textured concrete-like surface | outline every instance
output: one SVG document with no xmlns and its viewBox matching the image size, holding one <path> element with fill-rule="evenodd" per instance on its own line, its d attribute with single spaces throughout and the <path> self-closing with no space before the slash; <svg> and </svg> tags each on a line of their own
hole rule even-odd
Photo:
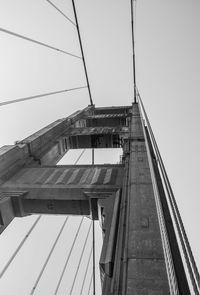
<svg viewBox="0 0 200 295">
<path fill-rule="evenodd" d="M 123 165 L 101 165 L 91 166 L 64 166 L 42 167 L 23 168 L 8 181 L 2 185 L 1 190 L 5 192 L 10 192 L 11 199 L 14 192 L 20 191 L 24 192 L 23 197 L 15 199 L 19 202 L 18 207 L 22 209 L 16 211 L 17 216 L 23 216 L 30 213 L 62 214 L 91 215 L 91 208 L 90 199 L 96 199 L 100 197 L 106 197 L 119 189 L 122 184 L 123 178 Z M 97 206 L 94 205 L 92 212 L 97 216 Z M 92 193 L 92 197 L 88 195 Z"/>
<path fill-rule="evenodd" d="M 122 183 L 123 167 L 122 165 L 111 165 L 93 166 L 95 167 L 89 166 L 64 166 L 42 167 L 35 167 L 23 168 L 2 186 L 2 188 L 11 187 L 49 187 L 49 186 L 54 188 L 58 187 L 77 186 L 82 186 L 86 187 L 102 185 L 107 186 L 115 186 L 120 187 Z"/>
<path fill-rule="evenodd" d="M 129 184 L 128 207 L 127 256 L 127 260 L 126 295 L 168 295 L 170 294 L 166 269 L 165 264 L 162 244 L 155 200 L 146 149 L 146 145 L 141 122 L 138 111 L 137 104 L 133 108 L 133 113 L 131 130 L 130 155 Z"/>
</svg>

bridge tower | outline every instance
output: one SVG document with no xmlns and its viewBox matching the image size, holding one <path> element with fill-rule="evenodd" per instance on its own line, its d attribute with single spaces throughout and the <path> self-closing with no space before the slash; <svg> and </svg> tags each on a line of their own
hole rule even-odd
<svg viewBox="0 0 200 295">
<path fill-rule="evenodd" d="M 76 112 L 69 117 L 58 120 L 25 139 L 11 146 L 5 146 L 0 149 L 0 179 L 1 183 L 0 208 L 0 227 L 1 233 L 15 217 L 21 217 L 31 214 L 72 214 L 89 216 L 93 219 L 99 219 L 101 224 L 104 238 L 100 261 L 100 266 L 103 295 L 161 295 L 176 294 L 189 295 L 190 293 L 172 219 L 158 167 L 157 160 L 149 132 L 144 122 L 139 104 L 134 102 L 131 106 L 111 107 L 96 107 L 91 105 L 80 111 Z M 55 165 L 69 149 L 86 148 L 119 148 L 123 148 L 123 154 L 120 164 L 88 165 Z"/>
</svg>

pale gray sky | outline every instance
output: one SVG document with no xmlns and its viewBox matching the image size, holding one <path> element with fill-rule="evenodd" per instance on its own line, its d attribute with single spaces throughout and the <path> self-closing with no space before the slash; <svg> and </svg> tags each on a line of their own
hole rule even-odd
<svg viewBox="0 0 200 295">
<path fill-rule="evenodd" d="M 198 234 L 198 229 L 200 218 L 198 209 L 200 205 L 199 194 L 200 137 L 199 133 L 200 119 L 199 113 L 200 73 L 200 60 L 199 56 L 200 48 L 200 2 L 196 0 L 137 0 L 136 21 L 136 62 L 137 84 L 148 113 L 183 219 L 186 229 L 198 265 L 200 268 L 200 240 Z M 132 85 L 132 58 L 130 16 L 130 0 L 76 0 L 78 15 L 94 103 L 98 106 L 123 105 L 131 103 L 133 94 Z M 0 101 L 85 85 L 83 66 L 79 60 L 37 45 L 12 37 L 0 32 L 0 82 Z M 44 0 L 1 0 L 0 5 L 0 27 L 2 27 L 63 49 L 79 54 L 78 40 L 75 28 Z M 74 111 L 82 108 L 89 104 L 89 100 L 87 90 L 80 90 L 75 93 L 63 94 L 0 108 L 0 145 L 11 144 L 16 140 L 22 139 L 58 118 L 65 117 Z M 54 0 L 55 4 L 59 6 L 65 13 L 73 18 L 73 14 L 70 0 Z M 12 295 L 0 286 L 1 294 Z M 6 244 L 7 258 L 12 251 Z M 20 288 L 20 295 L 25 294 Z"/>
</svg>

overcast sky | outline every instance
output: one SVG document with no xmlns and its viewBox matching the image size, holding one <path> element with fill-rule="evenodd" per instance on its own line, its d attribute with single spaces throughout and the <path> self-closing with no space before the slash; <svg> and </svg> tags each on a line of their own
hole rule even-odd
<svg viewBox="0 0 200 295">
<path fill-rule="evenodd" d="M 137 85 L 149 116 L 176 198 L 197 263 L 200 268 L 199 208 L 200 204 L 199 196 L 200 136 L 199 132 L 200 120 L 199 112 L 200 106 L 199 98 L 200 88 L 200 2 L 196 0 L 136 0 L 136 75 Z M 130 19 L 130 0 L 76 0 L 77 11 L 93 99 L 96 106 L 128 105 L 132 103 L 133 94 L 131 32 Z M 51 50 L 8 35 L 0 31 L 0 82 L 0 101 L 85 85 L 86 84 L 81 60 Z M 79 46 L 75 27 L 61 15 L 45 0 L 1 0 L 0 5 L 0 27 L 4 28 L 76 54 L 80 54 Z M 55 120 L 66 116 L 78 109 L 82 109 L 89 104 L 89 97 L 86 89 L 71 93 L 56 95 L 0 108 L 0 145 L 13 144 L 15 140 L 22 139 Z M 73 13 L 70 0 L 54 0 L 55 4 L 73 19 Z M 7 251 L 7 259 L 11 253 L 3 235 L 2 243 Z M 3 288 L 0 283 L 1 294 L 12 295 Z M 20 289 L 20 295 L 28 293 Z M 24 234 L 30 225 L 27 224 Z"/>
</svg>

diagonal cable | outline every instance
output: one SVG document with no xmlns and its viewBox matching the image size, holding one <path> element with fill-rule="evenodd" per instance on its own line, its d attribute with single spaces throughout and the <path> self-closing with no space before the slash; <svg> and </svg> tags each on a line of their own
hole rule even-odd
<svg viewBox="0 0 200 295">
<path fill-rule="evenodd" d="M 51 1 L 49 0 L 45 0 L 51 5 L 62 15 L 70 22 L 75 26 L 77 25 L 65 14 Z"/>
<path fill-rule="evenodd" d="M 91 294 L 90 293 L 92 282 L 92 280 L 93 276 L 91 274 L 91 278 L 90 281 L 87 295 Z"/>
<path fill-rule="evenodd" d="M 41 217 L 41 214 L 34 222 L 28 232 L 23 239 L 11 257 L 0 273 L 0 278 L 2 277 L 12 262 L 27 239 L 36 226 L 39 221 Z"/>
<path fill-rule="evenodd" d="M 80 229 L 84 219 L 84 216 L 83 218 L 82 216 L 81 221 L 78 228 L 72 244 L 68 255 L 64 266 L 59 280 L 55 290 L 54 295 L 55 295 L 59 292 L 58 291 L 59 288 L 63 277 L 69 260 L 74 247 L 76 241 L 79 233 L 80 231 Z"/>
<path fill-rule="evenodd" d="M 84 153 L 86 149 L 84 149 L 79 156 L 75 162 L 74 165 L 76 165 Z"/>
<path fill-rule="evenodd" d="M 17 33 L 11 31 L 3 28 L 0 28 L 0 31 L 16 37 L 23 39 L 27 41 L 29 41 L 38 45 L 40 45 L 56 51 L 62 53 L 66 54 L 70 56 L 75 57 L 79 59 L 81 59 L 83 58 L 72 53 L 55 47 L 39 41 L 33 39 Z"/>
<path fill-rule="evenodd" d="M 69 295 L 70 294 L 71 295 L 73 291 L 77 276 L 78 272 L 80 268 L 80 266 L 83 256 L 84 251 L 88 240 L 90 231 L 91 229 L 92 223 L 90 223 L 90 226 L 89 226 L 87 234 L 83 247 L 79 260 L 75 275 L 73 281 L 70 291 Z"/>
<path fill-rule="evenodd" d="M 91 246 L 91 248 L 88 260 L 85 272 L 83 279 L 82 285 L 81 286 L 80 295 L 82 295 L 83 289 L 85 284 L 86 278 L 88 271 L 90 261 L 92 256 L 92 252 L 93 248 Z"/>
<path fill-rule="evenodd" d="M 58 94 L 71 91 L 87 88 L 87 86 L 80 86 L 82 87 L 77 87 L 68 89 L 60 90 L 61 91 L 56 91 L 48 93 L 41 94 L 27 97 L 15 99 L 16 100 L 12 100 L 1 102 L 0 101 L 0 106 L 2 106 L 15 103 L 28 100 L 34 99 L 38 98 L 52 95 L 57 94 Z"/>
<path fill-rule="evenodd" d="M 34 294 L 34 293 L 39 282 L 47 265 L 52 254 L 62 233 L 68 220 L 68 215 L 65 219 L 65 220 L 57 236 L 55 241 L 52 246 L 50 251 L 40 272 L 33 287 L 31 292 L 30 295 Z"/>
</svg>

